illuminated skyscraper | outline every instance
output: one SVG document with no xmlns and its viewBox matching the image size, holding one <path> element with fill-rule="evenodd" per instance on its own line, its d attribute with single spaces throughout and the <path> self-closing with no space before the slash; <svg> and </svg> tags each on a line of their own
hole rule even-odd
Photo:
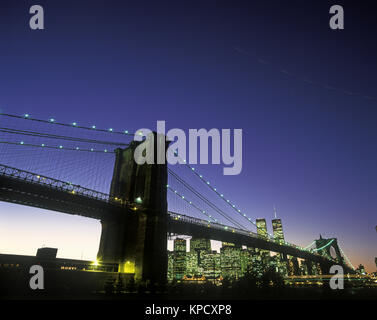
<svg viewBox="0 0 377 320">
<path fill-rule="evenodd" d="M 204 277 L 208 280 L 214 280 L 218 278 L 220 276 L 221 272 L 221 267 L 220 254 L 216 251 L 207 252 L 209 251 L 203 253 L 202 258 L 202 268 Z"/>
<path fill-rule="evenodd" d="M 192 238 L 190 241 L 190 252 L 192 253 L 196 253 L 197 257 L 197 265 L 200 266 L 202 265 L 202 260 L 203 254 L 207 252 L 211 252 L 211 243 L 209 239 L 199 238 Z"/>
<path fill-rule="evenodd" d="M 184 239 L 179 238 L 175 239 L 173 243 L 174 243 L 174 252 L 186 252 L 186 240 Z"/>
<path fill-rule="evenodd" d="M 260 238 L 267 239 L 268 237 L 266 220 L 263 218 L 259 219 L 256 219 L 257 233 Z M 267 264 L 269 261 L 270 253 L 268 250 L 260 249 L 259 252 L 260 255 L 262 260 L 262 263 Z"/>
<path fill-rule="evenodd" d="M 185 275 L 190 276 L 190 277 L 202 275 L 202 268 L 199 267 L 198 262 L 198 253 L 194 251 L 189 251 L 191 252 L 186 252 L 186 262 Z"/>
<path fill-rule="evenodd" d="M 279 243 L 284 243 L 284 237 L 282 225 L 281 219 L 273 219 L 272 222 L 273 230 L 273 234 L 275 241 L 277 241 Z"/>
<path fill-rule="evenodd" d="M 255 248 L 244 248 L 240 251 L 241 271 L 241 277 L 247 275 L 245 274 L 250 273 L 257 272 L 256 268 L 258 267 L 258 263 L 257 260 L 261 261 L 260 260 L 260 258 Z"/>
<path fill-rule="evenodd" d="M 168 281 L 172 281 L 174 278 L 173 267 L 174 269 L 174 252 L 170 251 L 168 251 L 168 266 L 167 277 Z"/>
<path fill-rule="evenodd" d="M 210 251 L 211 249 L 211 243 L 209 239 L 196 238 L 192 238 L 190 241 L 190 251 L 199 251 L 197 250 L 204 251 Z"/>
<path fill-rule="evenodd" d="M 221 275 L 225 278 L 238 279 L 241 275 L 241 258 L 240 251 L 241 253 L 241 248 L 234 245 L 235 244 L 223 242 L 222 247 L 220 251 Z"/>
<path fill-rule="evenodd" d="M 177 280 L 181 280 L 185 274 L 186 264 L 186 241 L 187 240 L 178 238 L 174 240 L 174 244 L 173 263 L 173 278 Z"/>
<path fill-rule="evenodd" d="M 257 233 L 261 238 L 267 238 L 267 226 L 266 221 L 263 217 L 262 219 L 256 219 Z"/>
</svg>

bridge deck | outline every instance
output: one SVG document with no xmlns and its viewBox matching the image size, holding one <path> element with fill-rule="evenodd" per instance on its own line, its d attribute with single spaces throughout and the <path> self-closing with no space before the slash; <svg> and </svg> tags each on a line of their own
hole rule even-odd
<svg viewBox="0 0 377 320">
<path fill-rule="evenodd" d="M 102 220 L 111 218 L 113 214 L 126 214 L 131 211 L 132 204 L 122 203 L 106 194 L 47 177 L 42 177 L 36 174 L 0 165 L 0 201 L 15 203 L 35 207 Z M 197 237 L 229 242 L 241 245 L 263 249 L 314 261 L 319 263 L 330 264 L 335 263 L 316 253 L 307 251 L 295 245 L 287 243 L 278 243 L 271 239 L 259 237 L 256 233 L 231 227 L 216 223 L 210 223 L 205 220 L 195 218 L 172 212 L 168 212 L 169 216 L 168 225 L 168 231 L 172 233 L 183 234 Z"/>
</svg>

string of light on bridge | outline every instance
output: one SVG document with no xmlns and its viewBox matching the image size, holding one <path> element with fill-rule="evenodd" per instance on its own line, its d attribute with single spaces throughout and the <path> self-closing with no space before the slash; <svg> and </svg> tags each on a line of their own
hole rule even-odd
<svg viewBox="0 0 377 320">
<path fill-rule="evenodd" d="M 171 188 L 170 185 L 166 185 L 166 186 L 168 189 L 169 190 L 193 207 L 201 213 L 205 215 L 209 218 L 213 220 L 214 222 L 218 222 L 218 220 L 210 215 L 204 210 L 200 208 L 195 204 L 191 201 L 186 198 L 188 197 L 186 197 L 178 192 L 178 191 Z M 208 223 L 210 223 L 212 222 L 208 220 Z"/>
<path fill-rule="evenodd" d="M 234 210 L 240 215 L 244 218 L 248 220 L 248 222 L 252 223 L 257 229 L 260 229 L 253 220 L 239 209 L 233 202 L 228 199 L 214 187 L 211 185 L 210 181 L 206 180 L 202 174 L 198 173 L 196 169 L 192 166 L 187 163 L 185 159 L 180 158 L 176 150 L 174 153 L 184 164 L 187 167 L 208 187 L 214 192 L 224 201 Z M 273 238 L 273 235 L 267 232 L 268 236 L 272 238 Z"/>
<path fill-rule="evenodd" d="M 330 245 L 334 240 L 335 239 L 331 239 L 327 244 L 319 248 L 312 249 L 312 251 L 318 251 L 322 250 Z"/>
<path fill-rule="evenodd" d="M 56 125 L 68 127 L 72 127 L 93 131 L 111 133 L 116 134 L 133 136 L 136 134 L 134 133 L 130 133 L 128 130 L 118 131 L 111 127 L 112 128 L 104 129 L 100 129 L 95 126 L 97 125 L 88 126 L 84 126 L 80 125 L 76 122 L 68 123 L 58 122 L 55 118 L 51 118 L 47 120 L 39 119 L 31 117 L 31 115 L 27 113 L 21 116 L 4 113 L 0 113 L 0 116 L 10 117 L 12 118 L 23 119 L 42 123 L 46 123 Z M 139 132 L 140 135 L 142 135 L 142 132 Z"/>
<path fill-rule="evenodd" d="M 172 178 L 173 178 L 179 183 L 185 187 L 188 191 L 192 193 L 224 218 L 239 228 L 243 230 L 248 231 L 239 223 L 222 210 L 215 204 L 194 188 L 187 182 L 171 169 L 169 168 L 168 167 L 168 172 Z"/>
<path fill-rule="evenodd" d="M 206 180 L 202 174 L 198 173 L 196 169 L 188 164 L 187 164 L 185 160 L 183 160 L 184 164 L 208 187 L 214 192 L 224 201 L 235 211 L 249 222 L 253 224 L 257 229 L 261 229 L 261 228 L 257 226 L 255 222 L 248 216 L 239 209 L 233 202 L 228 199 L 214 187 L 211 185 L 210 181 Z M 273 238 L 273 235 L 266 231 L 266 232 L 270 238 Z M 265 232 L 264 229 L 263 232 Z"/>
<path fill-rule="evenodd" d="M 24 141 L 16 142 L 4 141 L 0 141 L 0 144 L 5 144 L 23 146 L 27 147 L 44 148 L 61 150 L 76 151 L 90 152 L 114 154 L 115 152 L 111 150 L 106 149 L 102 150 L 98 150 L 93 148 L 88 149 L 84 149 L 79 147 L 73 147 L 75 148 L 69 147 L 64 147 L 63 145 L 53 146 L 42 143 L 43 144 L 37 144 L 25 143 Z"/>
<path fill-rule="evenodd" d="M 129 144 L 128 143 L 120 142 L 107 141 L 95 139 L 91 139 L 81 138 L 63 135 L 59 135 L 39 132 L 33 131 L 21 130 L 17 129 L 0 127 L 0 132 L 4 132 L 5 133 L 19 135 L 28 136 L 47 139 L 63 140 L 68 141 L 84 143 L 100 144 L 105 145 L 124 146 L 128 146 Z"/>
</svg>

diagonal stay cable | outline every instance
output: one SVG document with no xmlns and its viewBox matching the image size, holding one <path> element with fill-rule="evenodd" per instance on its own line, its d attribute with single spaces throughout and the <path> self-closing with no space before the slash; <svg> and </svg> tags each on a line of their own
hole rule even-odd
<svg viewBox="0 0 377 320">
<path fill-rule="evenodd" d="M 206 213 L 206 211 L 200 208 L 195 204 L 191 201 L 190 202 L 187 198 L 180 194 L 175 190 L 168 186 L 168 190 L 175 194 L 178 197 L 182 199 L 188 203 L 193 207 L 199 212 L 202 214 L 203 214 L 214 222 L 218 222 L 217 219 L 214 218 L 210 215 Z M 208 220 L 209 224 L 210 223 L 212 222 Z"/>
<path fill-rule="evenodd" d="M 212 202 L 206 198 L 197 191 L 170 168 L 168 168 L 168 171 L 171 175 L 173 177 L 180 183 L 199 198 L 203 201 L 209 206 L 223 217 L 241 229 L 247 231 L 242 225 L 232 218 L 225 212 L 219 208 Z"/>
</svg>

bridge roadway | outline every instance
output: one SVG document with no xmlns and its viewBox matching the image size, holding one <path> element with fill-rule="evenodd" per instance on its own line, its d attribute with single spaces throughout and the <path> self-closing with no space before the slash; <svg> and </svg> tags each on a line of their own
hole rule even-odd
<svg viewBox="0 0 377 320">
<path fill-rule="evenodd" d="M 125 214 L 137 214 L 137 210 L 144 210 L 132 204 L 123 202 L 106 194 L 81 187 L 77 185 L 6 166 L 0 165 L 0 201 L 8 202 L 70 214 L 83 216 L 100 220 L 111 218 L 111 215 Z M 267 250 L 306 259 L 329 266 L 334 262 L 316 253 L 307 251 L 295 245 L 287 243 L 281 244 L 269 239 L 261 238 L 255 233 L 216 223 L 208 223 L 208 221 L 170 212 L 168 212 L 170 217 L 168 221 L 168 232 L 196 237 L 228 242 Z"/>
</svg>

